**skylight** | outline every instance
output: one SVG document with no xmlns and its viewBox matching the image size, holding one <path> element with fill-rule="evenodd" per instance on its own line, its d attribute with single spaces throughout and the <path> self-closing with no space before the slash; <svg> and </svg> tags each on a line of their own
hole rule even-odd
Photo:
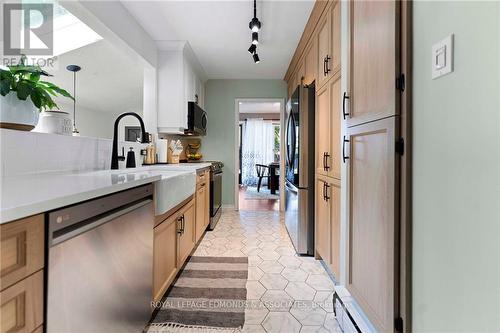
<svg viewBox="0 0 500 333">
<path fill-rule="evenodd" d="M 23 3 L 53 3 L 54 5 L 53 28 L 54 32 L 54 47 L 53 56 L 57 56 L 99 41 L 103 39 L 102 37 L 55 1 L 45 0 L 23 0 Z M 30 14 L 30 23 L 31 27 L 35 27 L 40 26 L 42 18 L 39 12 L 33 11 Z M 34 47 L 46 47 L 42 41 L 32 34 L 31 39 Z"/>
</svg>

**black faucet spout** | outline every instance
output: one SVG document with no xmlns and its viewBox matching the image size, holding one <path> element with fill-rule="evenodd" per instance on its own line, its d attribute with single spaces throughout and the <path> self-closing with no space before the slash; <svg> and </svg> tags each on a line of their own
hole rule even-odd
<svg viewBox="0 0 500 333">
<path fill-rule="evenodd" d="M 145 130 L 144 123 L 142 119 L 137 113 L 133 112 L 126 112 L 119 115 L 116 119 L 114 124 L 113 143 L 112 148 L 111 165 L 111 169 L 119 169 L 118 160 L 118 127 L 120 120 L 126 116 L 133 116 L 138 119 L 141 129 L 141 143 L 149 143 L 149 134 Z"/>
</svg>

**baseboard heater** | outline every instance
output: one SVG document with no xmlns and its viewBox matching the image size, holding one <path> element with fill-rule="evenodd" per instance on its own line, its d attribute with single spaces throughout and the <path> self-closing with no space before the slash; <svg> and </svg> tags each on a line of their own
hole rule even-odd
<svg viewBox="0 0 500 333">
<path fill-rule="evenodd" d="M 335 291 L 333 299 L 333 307 L 335 316 L 338 323 L 343 333 L 362 333 L 362 332 L 356 323 L 343 302 Z"/>
</svg>

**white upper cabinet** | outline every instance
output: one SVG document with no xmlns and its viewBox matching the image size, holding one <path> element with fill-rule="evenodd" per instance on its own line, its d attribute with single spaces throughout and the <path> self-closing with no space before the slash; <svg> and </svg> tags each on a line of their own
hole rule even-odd
<svg viewBox="0 0 500 333">
<path fill-rule="evenodd" d="M 159 46 L 160 50 L 158 56 L 158 132 L 168 134 L 183 134 L 187 126 L 188 101 L 196 102 L 197 100 L 200 107 L 204 108 L 204 95 L 206 76 L 202 68 L 192 50 L 187 42 L 162 42 Z"/>
</svg>

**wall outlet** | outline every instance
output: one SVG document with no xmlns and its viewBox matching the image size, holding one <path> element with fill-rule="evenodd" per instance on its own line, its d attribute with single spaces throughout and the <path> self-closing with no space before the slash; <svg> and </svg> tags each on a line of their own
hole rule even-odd
<svg viewBox="0 0 500 333">
<path fill-rule="evenodd" d="M 432 79 L 435 79 L 452 72 L 453 70 L 453 45 L 454 35 L 452 34 L 442 40 L 436 43 L 432 47 Z"/>
</svg>

